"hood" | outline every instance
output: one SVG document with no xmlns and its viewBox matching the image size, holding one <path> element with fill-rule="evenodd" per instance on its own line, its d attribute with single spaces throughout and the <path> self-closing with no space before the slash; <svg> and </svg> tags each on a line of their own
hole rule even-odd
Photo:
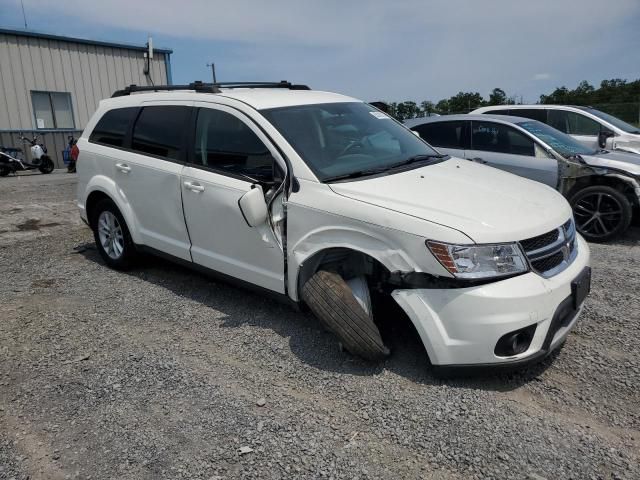
<svg viewBox="0 0 640 480">
<path fill-rule="evenodd" d="M 330 184 L 331 189 L 337 194 L 459 230 L 477 243 L 506 242 L 521 240 L 545 233 L 563 224 L 572 214 L 569 204 L 558 192 L 542 184 L 486 166 L 457 158 L 452 158 L 443 162 L 399 173 L 355 181 Z M 402 230 L 402 226 L 398 224 L 397 229 Z"/>
<path fill-rule="evenodd" d="M 617 151 L 610 151 L 607 153 L 600 153 L 593 155 L 583 155 L 582 157 L 587 164 L 591 166 L 611 168 L 621 171 L 627 172 L 634 176 L 640 176 L 640 155 L 636 154 Z"/>
</svg>

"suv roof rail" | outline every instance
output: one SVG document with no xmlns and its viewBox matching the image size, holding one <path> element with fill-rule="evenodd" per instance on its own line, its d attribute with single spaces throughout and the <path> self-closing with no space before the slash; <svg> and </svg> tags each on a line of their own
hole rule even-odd
<svg viewBox="0 0 640 480">
<path fill-rule="evenodd" d="M 196 81 L 189 84 L 181 85 L 163 85 L 141 86 L 133 84 L 121 90 L 117 90 L 112 94 L 111 98 L 130 95 L 135 92 L 170 91 L 181 90 L 192 90 L 202 93 L 221 93 L 220 88 L 284 88 L 292 90 L 311 90 L 307 85 L 293 84 L 285 80 L 278 82 L 230 82 L 204 83 L 201 81 Z"/>
<path fill-rule="evenodd" d="M 121 90 L 117 90 L 112 94 L 111 98 L 130 95 L 131 93 L 138 92 L 163 91 L 186 90 L 193 90 L 197 92 L 210 93 L 220 93 L 220 89 L 211 84 L 206 84 L 200 81 L 196 81 L 189 84 L 183 85 L 162 85 L 140 86 L 133 84 L 128 86 Z"/>
</svg>

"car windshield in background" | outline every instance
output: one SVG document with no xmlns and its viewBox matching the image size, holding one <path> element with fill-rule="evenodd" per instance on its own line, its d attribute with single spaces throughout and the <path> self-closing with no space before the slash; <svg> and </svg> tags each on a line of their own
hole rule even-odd
<svg viewBox="0 0 640 480">
<path fill-rule="evenodd" d="M 547 125 L 537 121 L 532 120 L 530 121 L 519 122 L 516 124 L 547 144 L 557 152 L 564 157 L 570 157 L 578 155 L 592 155 L 596 153 L 595 149 L 587 147 L 570 136 L 559 131 Z"/>
<path fill-rule="evenodd" d="M 640 134 L 640 130 L 639 128 L 627 123 L 620 119 L 604 112 L 595 109 L 583 107 L 578 107 L 580 109 L 590 113 L 620 129 L 627 133 Z"/>
<path fill-rule="evenodd" d="M 325 182 L 349 177 L 354 178 L 391 171 L 409 164 L 422 165 L 426 162 L 438 162 L 444 158 L 418 137 L 385 114 L 364 103 L 356 102 L 307 105 L 262 110 L 261 112 L 280 132 L 305 161 L 320 180 Z"/>
</svg>

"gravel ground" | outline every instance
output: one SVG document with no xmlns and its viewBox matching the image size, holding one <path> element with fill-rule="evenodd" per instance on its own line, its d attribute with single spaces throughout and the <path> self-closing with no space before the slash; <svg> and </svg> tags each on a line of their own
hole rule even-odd
<svg viewBox="0 0 640 480">
<path fill-rule="evenodd" d="M 106 269 L 95 250 L 89 229 L 80 222 L 74 207 L 75 178 L 58 171 L 50 176 L 33 175 L 0 179 L 0 273 L 0 479 L 99 479 L 364 478 L 625 479 L 640 478 L 640 360 L 638 354 L 640 290 L 640 229 L 634 227 L 626 238 L 610 246 L 592 245 L 594 276 L 593 290 L 583 316 L 562 350 L 539 366 L 515 374 L 471 379 L 437 380 L 431 375 L 424 351 L 406 323 L 394 321 L 390 343 L 395 355 L 381 365 L 371 366 L 338 351 L 335 340 L 309 315 L 154 258 L 127 274 Z"/>
</svg>

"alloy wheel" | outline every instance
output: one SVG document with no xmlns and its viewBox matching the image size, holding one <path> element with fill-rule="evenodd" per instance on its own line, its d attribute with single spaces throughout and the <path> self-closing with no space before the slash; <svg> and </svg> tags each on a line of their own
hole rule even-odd
<svg viewBox="0 0 640 480">
<path fill-rule="evenodd" d="M 100 241 L 102 247 L 109 257 L 117 261 L 122 255 L 124 251 L 124 237 L 122 228 L 116 216 L 112 212 L 104 210 L 106 211 L 101 212 L 98 219 L 98 234 Z"/>
<path fill-rule="evenodd" d="M 582 233 L 588 235 L 593 238 L 598 238 L 605 237 L 615 230 L 623 220 L 623 208 L 618 199 L 609 194 L 601 192 L 593 192 L 580 197 L 575 203 L 573 208 L 577 229 Z"/>
</svg>

